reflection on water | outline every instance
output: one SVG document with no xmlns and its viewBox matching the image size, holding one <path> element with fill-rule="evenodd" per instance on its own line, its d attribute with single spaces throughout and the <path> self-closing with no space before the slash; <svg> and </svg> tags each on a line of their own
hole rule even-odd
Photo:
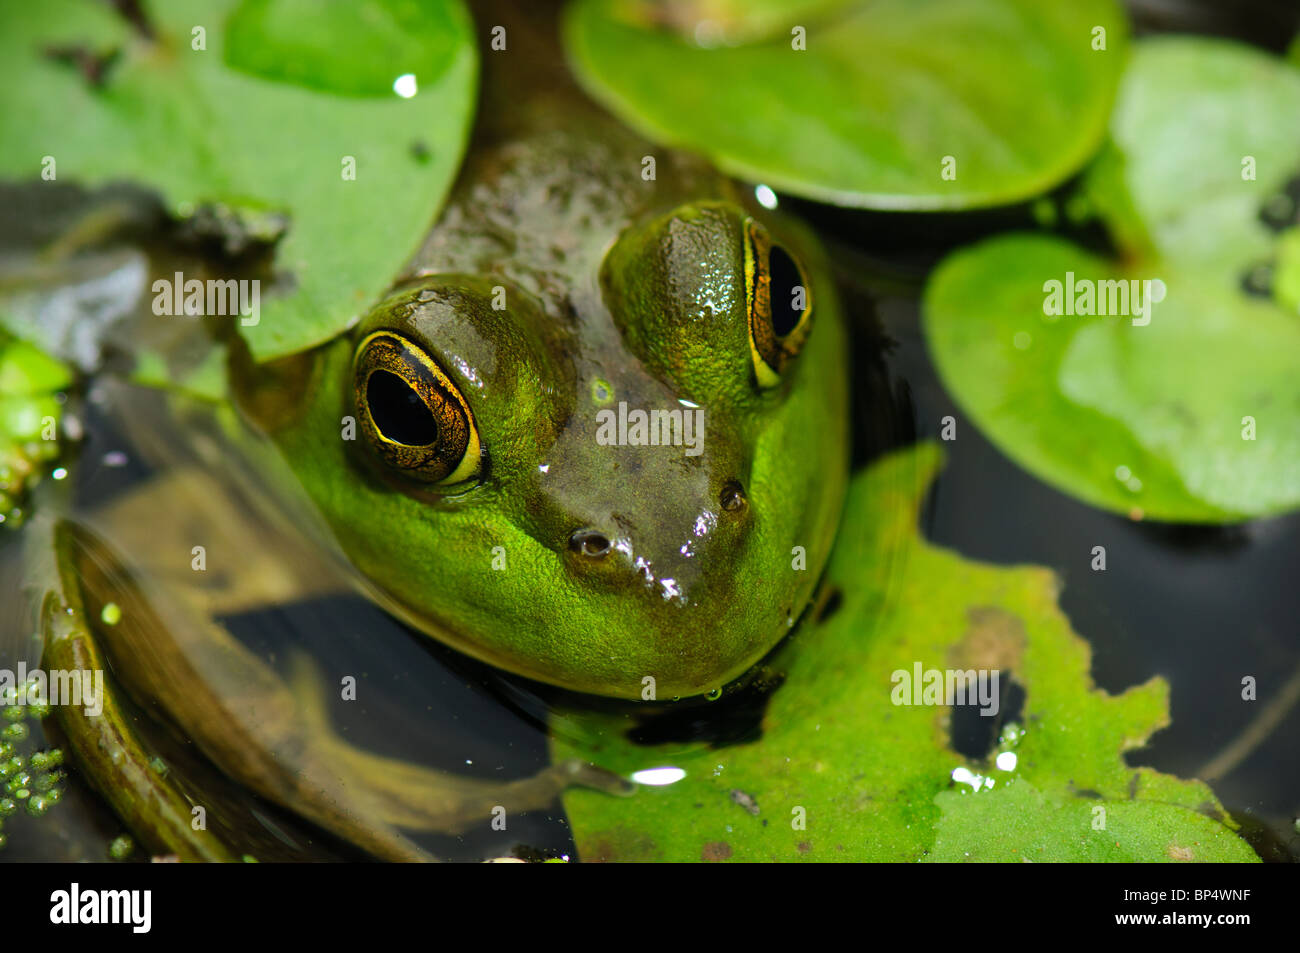
<svg viewBox="0 0 1300 953">
<path fill-rule="evenodd" d="M 189 493 L 153 489 L 138 501 L 132 492 L 144 485 L 165 488 L 169 468 L 188 465 L 178 439 L 167 461 L 150 463 L 113 422 L 149 413 L 137 400 L 149 393 L 121 387 L 112 393 L 128 406 L 90 405 L 86 441 L 71 469 L 80 475 L 70 510 L 134 565 L 150 565 L 155 583 L 164 589 L 173 570 L 193 580 L 191 542 L 204 541 L 210 562 L 202 575 L 214 598 L 230 604 L 216 619 L 258 660 L 288 680 L 297 653 L 312 657 L 331 728 L 347 746 L 466 778 L 497 782 L 532 776 L 548 764 L 542 726 L 497 700 L 470 668 L 449 664 L 452 654 L 431 646 L 429 638 L 410 633 L 363 597 L 344 591 L 311 594 L 266 606 L 253 605 L 261 592 L 277 590 L 272 563 L 295 561 L 272 530 L 259 537 L 236 537 L 230 525 L 239 520 L 240 505 L 195 472 L 187 480 Z M 183 776 L 209 808 L 209 823 L 253 827 L 261 860 L 299 856 L 304 859 L 356 858 L 358 852 L 236 785 L 223 783 L 189 737 L 177 732 L 140 686 L 150 677 L 138 651 L 122 655 L 110 658 L 110 679 L 135 691 L 130 720 L 174 776 Z M 76 771 L 64 803 L 41 819 L 11 821 L 5 859 L 105 859 L 105 845 L 123 829 L 89 794 Z M 439 859 L 475 859 L 506 852 L 517 844 L 549 853 L 573 853 L 559 810 L 511 814 L 508 834 L 479 824 L 462 836 L 413 834 L 411 838 Z M 235 668 L 235 681 L 220 665 L 199 663 L 202 676 L 219 696 L 254 699 L 254 674 Z M 0 666 L 14 668 L 31 625 L 29 612 L 5 613 Z M 19 605 L 18 536 L 12 533 L 4 542 L 2 580 L 8 605 Z M 264 710 L 245 719 L 280 737 L 279 705 L 263 701 Z M 42 723 L 49 736 L 32 738 L 31 749 L 66 743 L 52 718 Z M 277 759 L 295 769 L 305 755 L 294 745 L 279 744 Z M 338 686 L 344 675 L 356 679 L 356 701 L 343 701 Z M 250 566 L 257 577 L 250 593 L 234 576 Z M 161 419 L 150 422 L 151 436 L 167 432 Z M 203 660 L 202 651 L 180 643 L 191 658 Z M 384 771 L 402 773 L 396 765 L 381 765 Z M 244 726 L 231 722 L 232 736 Z"/>
</svg>

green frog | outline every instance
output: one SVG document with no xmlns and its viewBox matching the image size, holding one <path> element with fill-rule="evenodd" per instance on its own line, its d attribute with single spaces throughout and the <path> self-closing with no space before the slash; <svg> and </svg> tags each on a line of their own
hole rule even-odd
<svg viewBox="0 0 1300 953">
<path fill-rule="evenodd" d="M 393 611 L 418 629 L 494 666 L 573 690 L 630 699 L 693 695 L 719 688 L 751 666 L 790 630 L 808 602 L 833 540 L 847 473 L 845 341 L 829 281 L 807 232 L 741 204 L 737 190 L 702 162 L 653 147 L 579 97 L 560 69 L 519 71 L 520 50 L 502 64 L 542 90 L 526 100 L 493 79 L 490 60 L 480 128 L 448 206 L 404 277 L 347 336 L 271 370 L 261 386 L 275 406 L 261 419 L 349 557 Z M 256 369 L 240 381 L 243 397 L 260 386 Z M 257 398 L 243 402 L 258 419 Z"/>
<path fill-rule="evenodd" d="M 848 472 L 846 337 L 823 256 L 806 228 L 772 213 L 698 157 L 651 145 L 586 99 L 566 73 L 551 23 L 527 12 L 510 24 L 510 54 L 488 51 L 474 137 L 453 193 L 406 272 L 350 330 L 320 347 L 261 366 L 231 337 L 225 430 L 253 467 L 243 500 L 250 535 L 263 519 L 293 524 L 308 540 L 235 592 L 177 595 L 119 566 L 111 546 L 147 548 L 160 495 L 205 486 L 203 462 L 180 470 L 169 488 L 147 487 L 82 527 L 51 527 L 62 587 L 43 612 L 48 658 L 88 666 L 100 653 L 149 660 L 135 676 L 110 666 L 133 696 L 153 698 L 224 772 L 380 856 L 425 859 L 398 829 L 456 829 L 504 796 L 499 788 L 450 782 L 445 775 L 376 759 L 335 739 L 308 690 L 293 692 L 210 620 L 217 609 L 261 604 L 340 583 L 360 589 L 409 626 L 492 666 L 572 691 L 640 702 L 713 693 L 747 671 L 790 632 L 812 599 L 835 536 Z M 619 788 L 584 765 L 562 765 L 514 792 L 517 803 L 544 804 L 569 782 Z M 138 803 L 158 780 L 148 777 L 112 803 L 172 850 L 189 839 L 180 798 L 167 837 L 139 815 Z M 116 770 L 92 761 L 104 727 L 85 718 L 63 728 L 91 772 Z M 137 439 L 162 441 L 149 427 L 136 427 Z M 196 856 L 223 856 L 212 844 Z"/>
</svg>

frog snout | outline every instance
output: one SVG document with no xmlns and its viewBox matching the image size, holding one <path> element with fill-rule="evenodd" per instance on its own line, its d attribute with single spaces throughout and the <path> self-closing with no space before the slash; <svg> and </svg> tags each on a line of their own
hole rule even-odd
<svg viewBox="0 0 1300 953">
<path fill-rule="evenodd" d="M 741 480 L 726 479 L 692 499 L 690 494 L 680 493 L 674 498 L 641 499 L 639 507 L 634 498 L 625 501 L 629 507 L 575 518 L 559 541 L 563 559 L 573 576 L 598 587 L 654 589 L 659 599 L 685 601 L 709 577 L 725 576 L 742 548 L 755 516 Z"/>
</svg>

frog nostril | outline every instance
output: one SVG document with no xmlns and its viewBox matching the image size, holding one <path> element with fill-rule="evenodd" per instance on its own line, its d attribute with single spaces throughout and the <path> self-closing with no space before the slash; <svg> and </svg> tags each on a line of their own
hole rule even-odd
<svg viewBox="0 0 1300 953">
<path fill-rule="evenodd" d="M 580 530 L 573 533 L 569 539 L 569 545 L 571 550 L 581 555 L 594 559 L 604 557 L 612 550 L 613 546 L 609 538 L 603 534 L 592 530 Z"/>
<path fill-rule="evenodd" d="M 737 512 L 744 509 L 747 505 L 747 500 L 743 488 L 739 482 L 733 480 L 725 484 L 720 494 L 720 504 L 724 510 L 731 512 Z"/>
</svg>

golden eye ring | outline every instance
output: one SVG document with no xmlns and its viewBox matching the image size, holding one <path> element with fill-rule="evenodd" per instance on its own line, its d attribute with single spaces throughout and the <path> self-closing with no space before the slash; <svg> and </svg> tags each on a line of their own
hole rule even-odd
<svg viewBox="0 0 1300 953">
<path fill-rule="evenodd" d="M 746 222 L 744 239 L 746 300 L 748 315 L 750 353 L 757 381 L 761 388 L 769 388 L 777 384 L 786 368 L 802 348 L 811 329 L 813 312 L 812 294 L 802 265 L 782 246 L 773 242 L 766 228 L 751 218 Z"/>
<path fill-rule="evenodd" d="M 392 331 L 377 331 L 367 336 L 358 346 L 354 360 L 354 395 L 359 427 L 369 447 L 388 467 L 402 475 L 424 483 L 445 486 L 467 482 L 480 474 L 483 450 L 473 415 L 461 392 L 429 353 L 407 338 Z"/>
</svg>

